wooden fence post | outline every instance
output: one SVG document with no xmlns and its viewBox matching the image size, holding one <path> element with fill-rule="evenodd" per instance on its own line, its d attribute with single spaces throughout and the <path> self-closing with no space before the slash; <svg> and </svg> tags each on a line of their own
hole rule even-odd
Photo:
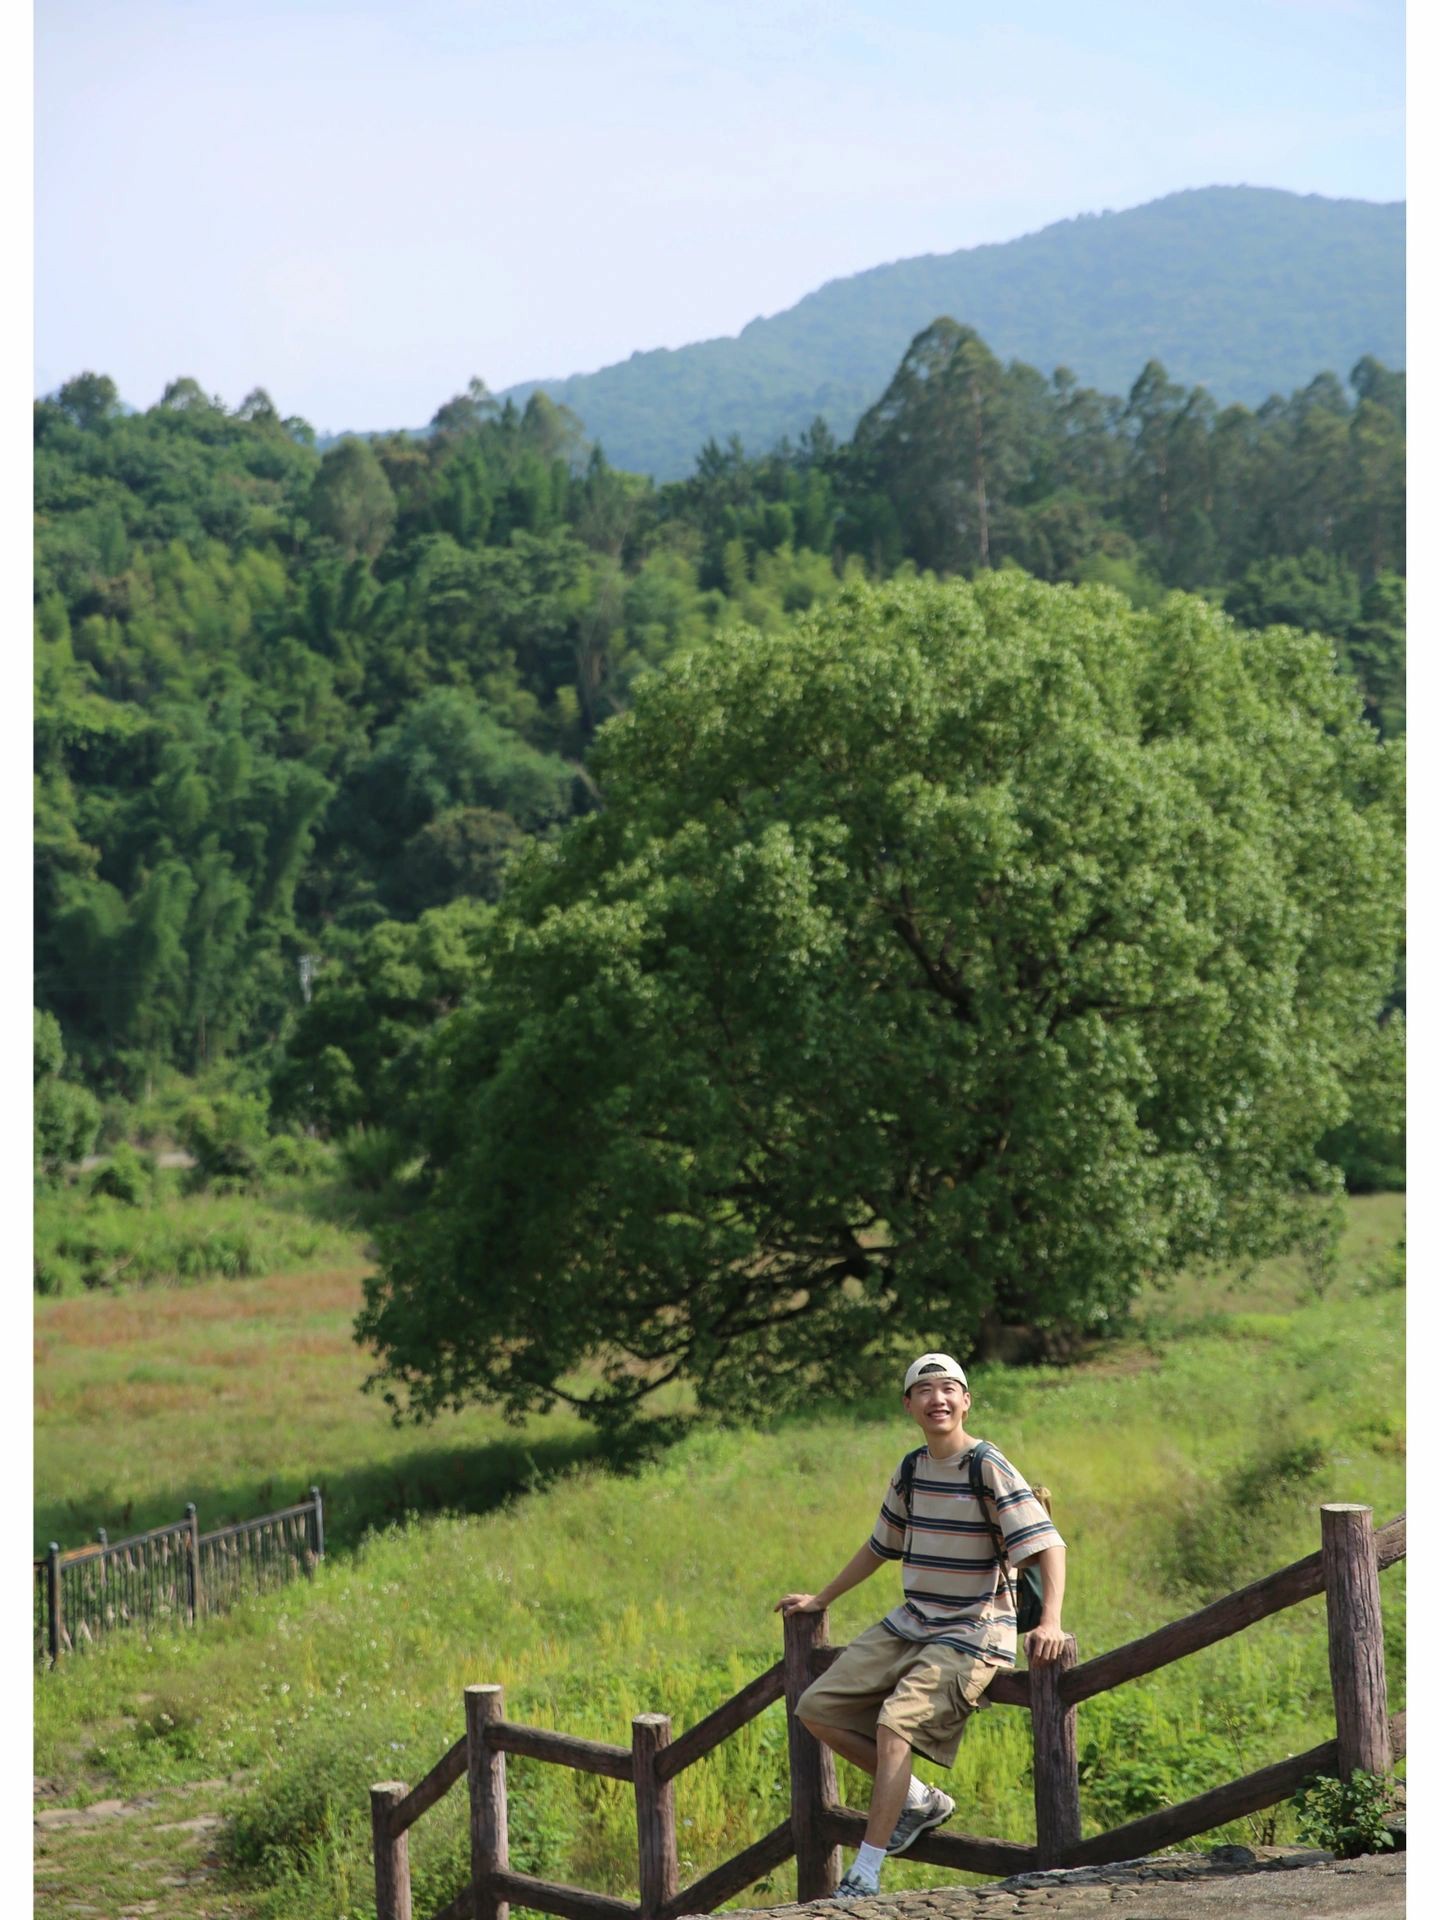
<svg viewBox="0 0 1440 1920">
<path fill-rule="evenodd" d="M 1081 1837 L 1078 1765 L 1076 1738 L 1076 1708 L 1060 1698 L 1060 1677 L 1077 1662 L 1077 1645 L 1073 1635 L 1066 1635 L 1058 1658 L 1029 1666 L 1034 1763 L 1033 1768 L 1038 1867 L 1042 1870 L 1062 1865 L 1065 1850 L 1078 1844 Z"/>
<path fill-rule="evenodd" d="M 376 1892 L 376 1920 L 413 1920 L 407 1832 L 392 1834 L 391 1811 L 407 1792 L 407 1787 L 398 1781 L 375 1784 L 370 1788 Z"/>
<path fill-rule="evenodd" d="M 1367 1506 L 1335 1503 L 1321 1506 L 1322 1556 L 1326 1597 L 1330 1670 L 1336 1717 L 1339 1777 L 1344 1781 L 1356 1769 L 1376 1774 L 1388 1773 L 1391 1763 L 1382 1623 L 1372 1508 Z"/>
<path fill-rule="evenodd" d="M 509 1903 L 491 1890 L 488 1877 L 495 1870 L 509 1870 L 505 1753 L 486 1745 L 484 1734 L 489 1723 L 504 1718 L 503 1688 L 498 1685 L 473 1685 L 465 1687 L 465 1706 L 470 1806 L 472 1920 L 509 1920 Z"/>
<path fill-rule="evenodd" d="M 60 1547 L 53 1541 L 49 1544 L 47 1556 L 47 1633 L 49 1652 L 52 1665 L 57 1665 L 63 1641 L 63 1600 L 60 1567 Z"/>
<path fill-rule="evenodd" d="M 654 1920 L 661 1907 L 680 1891 L 673 1781 L 659 1781 L 656 1770 L 657 1756 L 671 1742 L 671 1722 L 668 1716 L 648 1712 L 632 1718 L 632 1743 L 639 1864 L 640 1920 Z"/>
<path fill-rule="evenodd" d="M 791 1826 L 797 1864 L 797 1900 L 801 1902 L 832 1897 L 840 1879 L 840 1850 L 824 1837 L 823 1811 L 839 1802 L 833 1753 L 817 1741 L 796 1715 L 796 1704 L 812 1679 L 811 1654 L 815 1648 L 828 1645 L 828 1612 L 793 1612 L 784 1616 L 784 1673 L 787 1710 L 791 1788 Z"/>
<path fill-rule="evenodd" d="M 316 1562 L 324 1558 L 324 1529 L 322 1496 L 318 1486 L 312 1486 L 309 1491 L 313 1505 L 313 1555 Z"/>
<path fill-rule="evenodd" d="M 189 1502 L 185 1510 L 185 1517 L 189 1524 L 186 1542 L 188 1605 L 189 1616 L 192 1624 L 199 1624 L 202 1601 L 197 1508 L 195 1502 Z"/>
</svg>

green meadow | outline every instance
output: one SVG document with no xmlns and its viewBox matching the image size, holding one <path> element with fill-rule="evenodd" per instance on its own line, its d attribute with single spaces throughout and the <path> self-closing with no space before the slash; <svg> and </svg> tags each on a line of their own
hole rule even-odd
<svg viewBox="0 0 1440 1920">
<path fill-rule="evenodd" d="M 36 1687 L 36 1767 L 64 1806 L 113 1795 L 181 1805 L 186 1787 L 220 1813 L 207 1910 L 252 1920 L 363 1920 L 372 1915 L 367 1787 L 375 1779 L 417 1780 L 463 1729 L 461 1688 L 473 1681 L 503 1682 L 509 1716 L 625 1743 L 634 1712 L 665 1710 L 679 1732 L 777 1657 L 779 1593 L 822 1584 L 866 1534 L 886 1476 L 911 1436 L 897 1405 L 819 1393 L 802 1415 L 755 1429 L 698 1429 L 655 1458 L 607 1460 L 575 1420 L 558 1416 L 517 1431 L 481 1410 L 400 1429 L 361 1387 L 368 1365 L 348 1337 L 364 1261 L 353 1241 L 331 1263 L 281 1275 L 37 1301 L 36 1544 L 170 1519 L 195 1498 L 205 1524 L 287 1502 L 315 1481 L 325 1490 L 330 1555 L 313 1580 L 152 1644 L 122 1638 L 43 1677 Z M 1338 1267 L 1328 1275 L 1282 1260 L 1245 1275 L 1194 1274 L 1140 1301 L 1126 1333 L 1072 1368 L 976 1366 L 971 1426 L 1051 1487 L 1071 1566 L 1066 1618 L 1084 1657 L 1128 1640 L 1317 1546 L 1320 1501 L 1363 1500 L 1382 1522 L 1404 1509 L 1402 1197 L 1352 1200 Z M 1086 1832 L 1118 1822 L 1324 1740 L 1332 1734 L 1322 1600 L 1310 1601 L 1151 1679 L 1085 1703 L 1078 1717 Z M 633 1803 L 621 1785 L 521 1760 L 510 1764 L 512 1861 L 522 1870 L 634 1897 Z M 677 1783 L 683 1875 L 701 1873 L 783 1818 L 787 1791 L 783 1709 L 774 1707 Z M 1002 1706 L 976 1716 L 949 1781 L 962 1829 L 1025 1840 L 1033 1833 L 1025 1715 Z M 411 1832 L 417 1916 L 443 1905 L 464 1877 L 467 1840 L 462 1788 Z M 74 1839 L 111 1911 L 149 1897 L 162 1914 L 197 1911 L 138 1844 Z M 1404 1564 L 1382 1575 L 1391 1707 L 1403 1707 Z M 833 1610 L 832 1638 L 845 1639 L 892 1603 L 888 1568 Z M 42 1865 L 37 1912 L 57 1912 L 67 1870 L 63 1847 Z M 1227 1839 L 1290 1838 L 1285 1808 L 1226 1829 Z M 943 1871 L 894 1862 L 886 1889 L 944 1883 Z M 784 1870 L 734 1904 L 793 1898 L 793 1871 Z M 843 1797 L 863 1805 L 863 1783 L 842 1769 Z"/>
</svg>

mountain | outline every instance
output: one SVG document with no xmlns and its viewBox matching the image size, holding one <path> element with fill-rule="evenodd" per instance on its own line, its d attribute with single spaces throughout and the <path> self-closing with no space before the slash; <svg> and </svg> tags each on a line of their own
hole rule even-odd
<svg viewBox="0 0 1440 1920">
<path fill-rule="evenodd" d="M 1218 186 L 1180 192 L 1126 211 L 1081 215 L 1008 242 L 900 261 L 827 283 L 782 313 L 750 322 L 738 336 L 646 352 L 592 373 L 522 383 L 507 391 L 519 403 L 539 387 L 576 413 L 613 465 L 667 479 L 688 474 L 704 440 L 738 434 L 752 454 L 824 417 L 836 435 L 847 438 L 861 413 L 878 398 L 913 336 L 942 314 L 975 328 L 996 353 L 1050 370 L 1065 364 L 1086 384 L 1112 394 L 1126 394 L 1148 358 L 1159 358 L 1173 380 L 1206 387 L 1218 401 L 1257 405 L 1273 392 L 1289 393 L 1325 368 L 1343 376 L 1367 352 L 1394 369 L 1403 366 L 1405 205 L 1304 196 L 1272 189 Z"/>
</svg>

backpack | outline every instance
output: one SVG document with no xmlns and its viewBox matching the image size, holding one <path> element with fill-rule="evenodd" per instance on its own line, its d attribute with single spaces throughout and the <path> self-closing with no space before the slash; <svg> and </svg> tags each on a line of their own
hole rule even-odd
<svg viewBox="0 0 1440 1920">
<path fill-rule="evenodd" d="M 1018 1570 L 1010 1569 L 1016 1597 L 1017 1631 L 1022 1637 L 1038 1625 L 1043 1608 L 1044 1588 L 1042 1576 L 1032 1560 L 1026 1560 Z M 969 1456 L 969 1487 L 986 1515 L 991 1494 L 983 1479 L 982 1466 L 984 1458 L 997 1451 L 987 1441 L 977 1441 Z M 909 1517 L 916 1462 L 926 1448 L 921 1446 L 906 1454 L 901 1462 L 899 1479 L 906 1512 Z M 1009 1567 L 1002 1532 L 994 1518 L 989 1523 L 998 1559 L 1003 1570 Z M 1032 1488 L 1034 1493 L 1049 1514 L 1050 1502 L 1048 1488 Z"/>
</svg>

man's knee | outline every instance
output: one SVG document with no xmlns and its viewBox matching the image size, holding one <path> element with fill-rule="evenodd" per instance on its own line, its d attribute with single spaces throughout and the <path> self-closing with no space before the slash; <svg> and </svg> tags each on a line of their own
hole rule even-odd
<svg viewBox="0 0 1440 1920">
<path fill-rule="evenodd" d="M 877 1750 L 882 1758 L 899 1758 L 902 1753 L 908 1755 L 911 1751 L 911 1741 L 881 1721 L 877 1726 L 876 1733 Z"/>
</svg>

